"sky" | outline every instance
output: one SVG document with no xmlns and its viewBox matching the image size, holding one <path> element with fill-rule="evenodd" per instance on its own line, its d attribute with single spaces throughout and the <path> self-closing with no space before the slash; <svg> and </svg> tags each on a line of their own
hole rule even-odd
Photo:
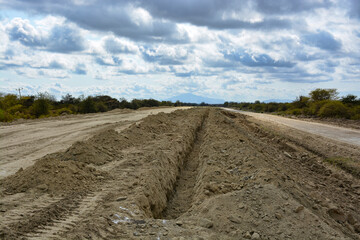
<svg viewBox="0 0 360 240">
<path fill-rule="evenodd" d="M 22 94 L 50 93 L 59 98 L 68 93 L 75 95 L 109 95 L 114 97 L 167 99 L 174 96 L 186 93 L 229 101 L 249 101 L 273 99 L 294 99 L 317 88 L 337 88 L 341 96 L 349 94 L 360 96 L 360 0 L 354 0 L 78 0 L 0 0 L 0 93 L 16 93 L 16 89 L 22 89 Z"/>
</svg>

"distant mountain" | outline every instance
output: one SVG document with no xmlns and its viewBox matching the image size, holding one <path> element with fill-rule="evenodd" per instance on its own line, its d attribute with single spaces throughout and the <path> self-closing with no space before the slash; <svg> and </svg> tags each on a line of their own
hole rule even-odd
<svg viewBox="0 0 360 240">
<path fill-rule="evenodd" d="M 283 103 L 288 102 L 289 103 L 294 101 L 295 100 L 285 99 L 270 99 L 268 100 L 262 101 L 265 103 L 275 102 L 278 103 Z"/>
<path fill-rule="evenodd" d="M 203 102 L 205 103 L 212 104 L 223 104 L 225 101 L 221 99 L 217 99 L 205 97 L 199 96 L 189 93 L 184 93 L 186 94 L 181 94 L 177 96 L 172 97 L 166 100 L 170 101 L 175 102 L 178 100 L 181 102 L 188 103 L 195 103 L 199 104 Z"/>
</svg>

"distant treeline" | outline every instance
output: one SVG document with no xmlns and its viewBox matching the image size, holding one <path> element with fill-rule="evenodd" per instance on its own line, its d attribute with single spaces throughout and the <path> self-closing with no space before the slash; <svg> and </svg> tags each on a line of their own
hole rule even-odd
<svg viewBox="0 0 360 240">
<path fill-rule="evenodd" d="M 124 98 L 117 99 L 106 95 L 98 96 L 86 96 L 74 97 L 69 94 L 62 96 L 61 100 L 59 101 L 53 96 L 47 93 L 41 93 L 35 96 L 32 95 L 28 96 L 20 96 L 13 94 L 4 94 L 0 93 L 0 121 L 5 122 L 9 122 L 18 119 L 31 119 L 70 114 L 89 113 L 104 112 L 115 109 L 133 109 L 135 110 L 144 107 L 177 106 L 196 106 L 199 104 L 191 103 L 184 103 L 177 101 L 174 103 L 170 101 L 160 101 L 153 99 L 133 99 L 132 101 L 128 101 Z M 207 105 L 203 103 L 199 105 Z"/>
<path fill-rule="evenodd" d="M 318 88 L 310 92 L 308 96 L 300 96 L 296 98 L 296 100 L 290 103 L 275 103 L 277 102 L 264 103 L 256 100 L 254 103 L 242 102 L 239 103 L 235 102 L 225 102 L 224 107 L 230 107 L 248 111 L 258 112 L 277 113 L 281 115 L 293 115 L 312 116 L 324 118 L 344 118 L 356 120 L 360 120 L 360 99 L 356 96 L 350 94 L 342 97 L 338 97 L 338 93 L 336 89 L 322 89 Z"/>
</svg>

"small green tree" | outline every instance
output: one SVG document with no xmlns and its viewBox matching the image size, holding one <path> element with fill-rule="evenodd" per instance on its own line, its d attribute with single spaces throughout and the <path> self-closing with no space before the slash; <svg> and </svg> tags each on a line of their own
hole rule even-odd
<svg viewBox="0 0 360 240">
<path fill-rule="evenodd" d="M 349 94 L 346 96 L 341 98 L 341 101 L 345 104 L 351 105 L 358 104 L 360 101 L 360 100 L 357 100 L 357 96 L 350 94 Z"/>
<path fill-rule="evenodd" d="M 31 109 L 32 114 L 36 116 L 36 117 L 40 117 L 41 115 L 45 115 L 49 114 L 49 110 L 50 106 L 47 99 L 41 98 L 36 100 L 35 100 L 33 105 L 32 106 L 32 111 Z"/>
<path fill-rule="evenodd" d="M 309 94 L 312 101 L 316 101 L 331 100 L 337 100 L 338 98 L 338 93 L 336 89 L 322 89 L 318 88 L 310 92 L 310 94 Z"/>
<path fill-rule="evenodd" d="M 96 108 L 95 103 L 93 100 L 93 97 L 89 96 L 83 100 L 80 105 L 80 112 L 83 113 L 94 113 L 96 112 Z"/>
<path fill-rule="evenodd" d="M 178 99 L 174 104 L 175 107 L 181 106 L 182 105 L 180 101 Z"/>
<path fill-rule="evenodd" d="M 37 117 L 39 117 L 43 115 L 48 115 L 52 106 L 51 104 L 56 103 L 56 98 L 52 95 L 46 92 L 42 93 L 39 93 L 35 98 L 35 100 L 31 108 L 30 112 Z"/>
<path fill-rule="evenodd" d="M 310 98 L 305 96 L 300 96 L 296 98 L 296 100 L 291 103 L 292 107 L 295 108 L 302 108 L 307 107 L 309 102 Z"/>
</svg>

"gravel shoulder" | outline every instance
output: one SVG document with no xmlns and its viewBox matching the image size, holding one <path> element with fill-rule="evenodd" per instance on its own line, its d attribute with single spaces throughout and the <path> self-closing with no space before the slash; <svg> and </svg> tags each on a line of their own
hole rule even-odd
<svg viewBox="0 0 360 240">
<path fill-rule="evenodd" d="M 321 123 L 304 121 L 295 119 L 291 119 L 283 117 L 273 115 L 249 112 L 238 110 L 223 108 L 229 111 L 238 112 L 245 115 L 253 117 L 260 120 L 267 121 L 278 124 L 282 124 L 305 132 L 325 137 L 338 141 L 345 143 L 352 144 L 360 147 L 360 130 L 356 129 L 351 129 L 332 125 Z"/>
</svg>

